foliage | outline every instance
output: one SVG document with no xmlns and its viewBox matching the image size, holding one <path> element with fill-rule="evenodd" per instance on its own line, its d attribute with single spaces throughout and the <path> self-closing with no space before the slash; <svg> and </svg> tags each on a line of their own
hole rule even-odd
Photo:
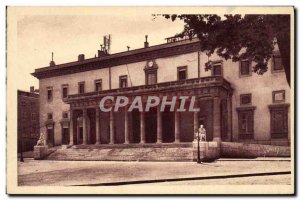
<svg viewBox="0 0 300 200">
<path fill-rule="evenodd" d="M 174 15 L 165 14 L 164 17 L 173 21 L 177 19 L 183 20 L 185 24 L 183 32 L 177 35 L 182 37 L 187 36 L 191 38 L 198 36 L 201 44 L 201 51 L 206 52 L 208 56 L 216 53 L 225 59 L 232 59 L 234 62 L 246 59 L 254 61 L 253 71 L 261 75 L 265 73 L 268 69 L 268 62 L 272 57 L 275 45 L 277 44 L 282 58 L 282 62 L 284 67 L 288 84 L 290 84 L 290 15 L 237 15 L 226 15 L 222 16 L 216 15 Z M 207 70 L 211 69 L 212 65 L 210 61 L 205 64 Z"/>
</svg>

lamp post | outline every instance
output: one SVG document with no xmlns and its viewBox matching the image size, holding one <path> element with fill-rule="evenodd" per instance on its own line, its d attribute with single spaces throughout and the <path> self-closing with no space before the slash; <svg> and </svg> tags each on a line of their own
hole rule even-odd
<svg viewBox="0 0 300 200">
<path fill-rule="evenodd" d="M 23 146 L 22 133 L 21 134 L 21 138 L 20 143 L 21 141 L 20 147 L 21 145 L 20 151 L 21 149 L 20 156 L 20 162 L 24 162 L 23 153 Z"/>
<path fill-rule="evenodd" d="M 200 153 L 200 139 L 199 130 L 197 133 L 198 138 L 197 136 L 197 163 L 200 164 L 201 164 Z"/>
</svg>

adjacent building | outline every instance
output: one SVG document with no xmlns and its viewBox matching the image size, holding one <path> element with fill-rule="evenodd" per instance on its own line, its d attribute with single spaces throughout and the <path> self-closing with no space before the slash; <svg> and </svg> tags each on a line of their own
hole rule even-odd
<svg viewBox="0 0 300 200">
<path fill-rule="evenodd" d="M 23 91 L 19 90 L 17 91 L 18 105 L 18 109 L 17 107 L 18 113 L 18 152 L 20 152 L 22 147 L 24 151 L 29 151 L 33 150 L 33 146 L 36 145 L 37 141 L 39 137 L 39 106 L 40 108 L 39 99 L 39 95 L 38 90 L 35 90 L 34 87 L 30 87 L 30 91 Z"/>
<path fill-rule="evenodd" d="M 115 144 L 179 143 L 191 143 L 194 139 L 194 133 L 201 123 L 207 130 L 207 140 L 226 141 L 282 145 L 290 145 L 290 88 L 285 79 L 285 74 L 281 61 L 280 54 L 276 50 L 269 63 L 268 70 L 263 76 L 252 72 L 253 63 L 247 59 L 239 62 L 226 61 L 215 55 L 208 58 L 204 52 L 200 52 L 200 45 L 198 39 L 190 39 L 168 38 L 167 43 L 149 47 L 148 41 L 144 42 L 144 48 L 113 54 L 108 54 L 105 49 L 101 49 L 95 58 L 86 59 L 83 54 L 79 55 L 77 61 L 56 65 L 54 61 L 50 61 L 50 66 L 37 69 L 32 75 L 39 79 L 40 116 L 41 132 L 47 132 L 47 141 L 50 147 L 64 144 L 77 145 L 98 145 Z M 140 112 L 136 110 L 129 112 L 125 108 L 118 112 L 102 112 L 99 108 L 99 101 L 107 95 L 114 96 L 126 96 L 132 99 L 136 96 L 142 96 L 143 101 L 148 96 L 166 96 L 170 99 L 174 96 L 195 96 L 201 112 L 173 112 L 167 109 L 161 113 L 157 108 L 153 108 L 148 112 Z M 213 61 L 213 70 L 206 71 L 204 66 L 208 59 Z"/>
</svg>

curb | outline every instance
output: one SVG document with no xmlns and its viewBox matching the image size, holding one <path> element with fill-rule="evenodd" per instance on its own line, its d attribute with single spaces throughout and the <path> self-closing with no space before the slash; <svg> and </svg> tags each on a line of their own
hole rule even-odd
<svg viewBox="0 0 300 200">
<path fill-rule="evenodd" d="M 283 171 L 281 172 L 272 172 L 260 173 L 244 174 L 224 175 L 213 176 L 203 177 L 197 177 L 177 178 L 158 179 L 148 180 L 130 181 L 112 182 L 91 184 L 87 184 L 73 185 L 71 186 L 118 186 L 122 185 L 141 184 L 152 183 L 171 182 L 182 181 L 201 180 L 217 179 L 232 178 L 248 177 L 257 176 L 263 176 L 278 175 L 282 175 L 291 174 L 291 171 Z"/>
</svg>

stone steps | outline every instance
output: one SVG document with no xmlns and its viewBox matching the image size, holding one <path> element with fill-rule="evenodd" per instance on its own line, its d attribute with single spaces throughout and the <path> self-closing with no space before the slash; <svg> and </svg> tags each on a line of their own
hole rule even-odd
<svg viewBox="0 0 300 200">
<path fill-rule="evenodd" d="M 193 157 L 193 151 L 192 147 L 169 147 L 157 148 L 150 147 L 146 148 L 95 148 L 97 149 L 86 148 L 78 149 L 80 148 L 59 149 L 48 156 L 46 159 L 51 160 L 88 160 L 111 161 L 192 161 Z"/>
</svg>

